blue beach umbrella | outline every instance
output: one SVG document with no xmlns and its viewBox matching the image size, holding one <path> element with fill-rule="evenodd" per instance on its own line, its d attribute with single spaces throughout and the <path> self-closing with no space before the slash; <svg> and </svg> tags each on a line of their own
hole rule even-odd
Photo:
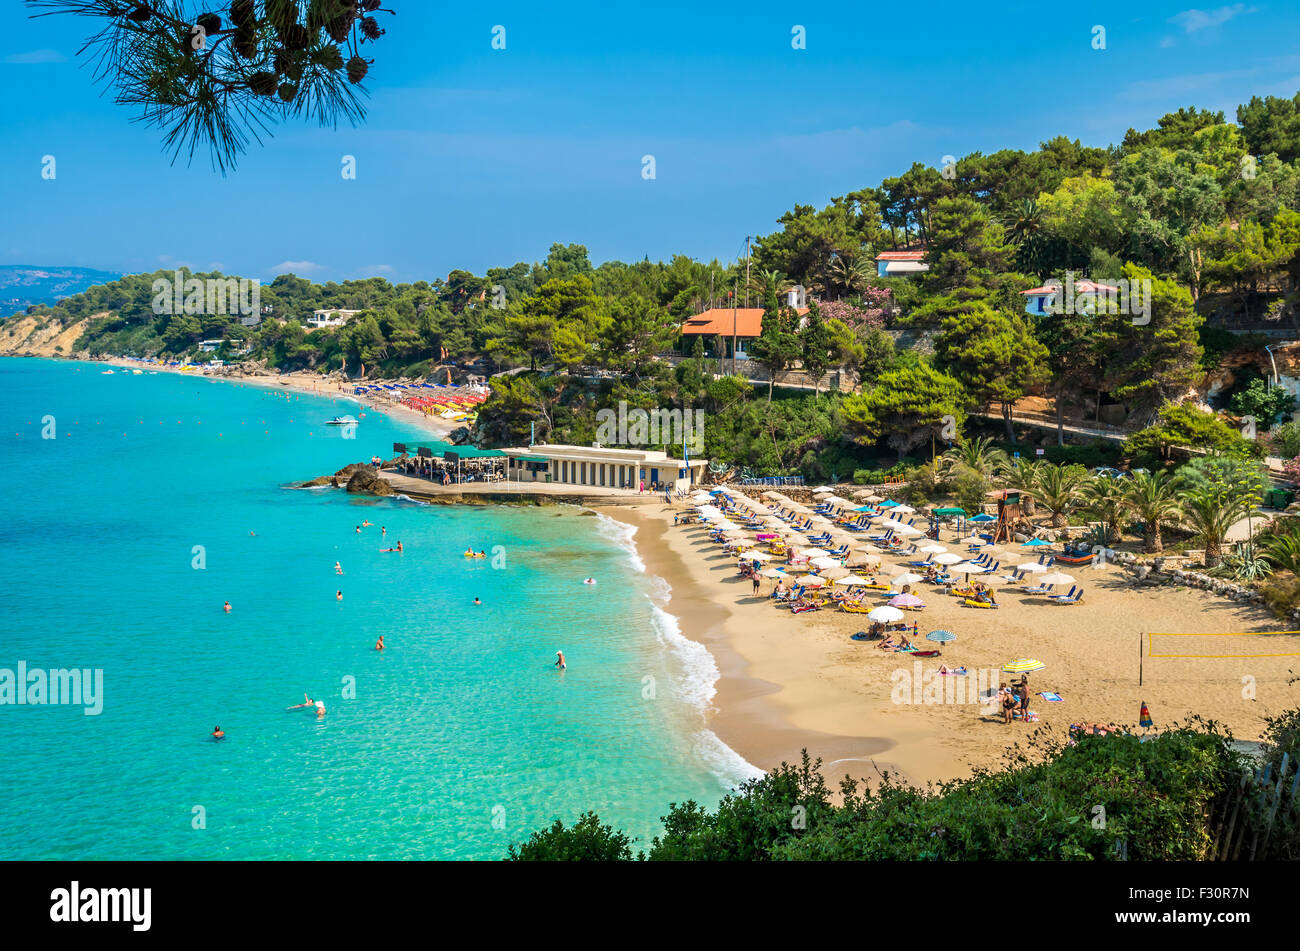
<svg viewBox="0 0 1300 951">
<path fill-rule="evenodd" d="M 969 522 L 988 523 L 986 522 L 996 521 L 996 517 L 985 513 L 981 513 L 970 518 Z"/>
<path fill-rule="evenodd" d="M 949 631 L 945 630 L 936 630 L 929 632 L 926 636 L 927 640 L 943 643 L 949 642 L 956 639 L 956 635 Z"/>
<path fill-rule="evenodd" d="M 1050 546 L 1052 543 L 1042 539 L 1034 539 L 1026 543 L 1021 547 L 1035 547 Z"/>
<path fill-rule="evenodd" d="M 896 507 L 901 503 L 891 500 L 886 500 L 878 504 L 880 508 L 892 508 Z"/>
</svg>

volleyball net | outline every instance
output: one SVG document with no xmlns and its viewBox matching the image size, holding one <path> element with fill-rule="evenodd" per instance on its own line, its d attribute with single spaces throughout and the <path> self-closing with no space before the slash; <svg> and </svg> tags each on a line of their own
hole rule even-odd
<svg viewBox="0 0 1300 951">
<path fill-rule="evenodd" d="M 1148 632 L 1146 636 L 1147 658 L 1162 658 L 1243 659 L 1277 657 L 1300 657 L 1300 631 L 1265 631 L 1259 632 L 1216 633 L 1184 633 Z"/>
</svg>

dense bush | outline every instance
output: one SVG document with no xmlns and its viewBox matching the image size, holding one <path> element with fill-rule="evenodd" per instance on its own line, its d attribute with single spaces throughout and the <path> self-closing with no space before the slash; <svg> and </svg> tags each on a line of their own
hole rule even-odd
<svg viewBox="0 0 1300 951">
<path fill-rule="evenodd" d="M 842 804 L 836 805 L 820 771 L 820 762 L 785 765 L 727 795 L 712 813 L 694 802 L 673 804 L 645 857 L 651 860 L 761 861 L 770 860 L 1104 860 L 1124 856 L 1131 860 L 1197 860 L 1205 858 L 1213 837 L 1211 816 L 1245 771 L 1245 762 L 1216 724 L 1199 722 L 1173 728 L 1153 739 L 1130 735 L 1082 736 L 1075 745 L 1062 745 L 1037 733 L 1030 741 L 1031 751 L 1015 753 L 1002 771 L 977 770 L 973 777 L 921 791 L 885 775 L 874 790 L 847 779 L 841 785 Z M 563 855 L 582 850 L 598 822 L 586 815 L 571 831 L 558 824 L 542 836 L 548 851 Z M 1278 736 L 1294 746 L 1298 722 L 1293 718 L 1278 726 Z M 542 849 L 511 851 L 511 858 L 545 857 Z M 579 841 L 572 849 L 560 844 L 568 835 Z"/>
</svg>

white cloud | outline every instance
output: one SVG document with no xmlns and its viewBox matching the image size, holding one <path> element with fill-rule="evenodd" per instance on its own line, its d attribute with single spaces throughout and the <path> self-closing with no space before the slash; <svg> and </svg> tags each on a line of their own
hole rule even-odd
<svg viewBox="0 0 1300 951">
<path fill-rule="evenodd" d="M 6 55 L 3 60 L 6 64 L 29 65 L 55 63 L 62 63 L 67 61 L 67 57 L 55 50 L 49 49 L 39 49 L 27 52 Z"/>
<path fill-rule="evenodd" d="M 302 276 L 323 270 L 325 266 L 309 261 L 284 261 L 266 270 L 270 273 L 277 275 L 289 273 Z"/>
<path fill-rule="evenodd" d="M 1257 12 L 1257 7 L 1247 7 L 1243 2 L 1206 11 L 1195 8 L 1183 11 L 1170 18 L 1169 22 L 1179 25 L 1189 34 L 1221 25 L 1238 16 Z"/>
</svg>

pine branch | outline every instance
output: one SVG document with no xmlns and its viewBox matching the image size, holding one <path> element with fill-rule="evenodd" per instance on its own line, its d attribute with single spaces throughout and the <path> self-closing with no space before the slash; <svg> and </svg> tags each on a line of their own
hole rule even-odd
<svg viewBox="0 0 1300 951">
<path fill-rule="evenodd" d="M 163 146 L 174 162 L 184 153 L 189 163 L 200 148 L 207 147 L 213 167 L 225 174 L 254 141 L 261 144 L 274 125 L 291 117 L 313 119 L 321 126 L 336 127 L 341 119 L 355 126 L 365 119 L 363 82 L 373 62 L 359 55 L 361 46 L 384 35 L 373 13 L 394 13 L 377 0 L 231 0 L 217 8 L 194 9 L 183 0 L 26 0 L 33 17 L 66 14 L 97 21 L 97 27 L 76 54 L 94 64 L 94 81 L 112 92 L 116 103 L 138 110 L 133 120 L 163 130 Z"/>
</svg>

